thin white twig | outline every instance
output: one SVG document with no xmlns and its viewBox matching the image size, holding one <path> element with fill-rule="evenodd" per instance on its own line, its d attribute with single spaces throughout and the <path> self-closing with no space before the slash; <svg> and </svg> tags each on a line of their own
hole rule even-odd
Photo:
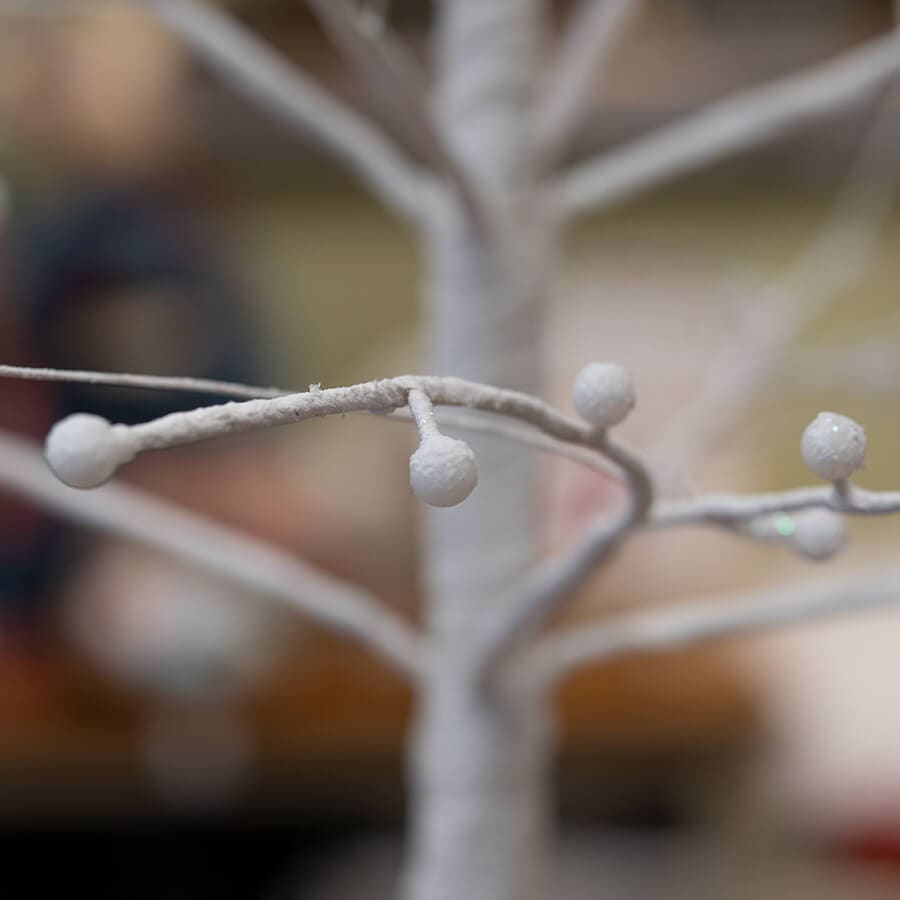
<svg viewBox="0 0 900 900">
<path fill-rule="evenodd" d="M 77 383 L 111 386 L 196 393 L 217 394 L 243 399 L 272 398 L 289 393 L 279 388 L 252 386 L 216 380 L 186 377 L 175 377 L 74 370 L 68 370 L 0 365 L 0 378 Z"/>
<path fill-rule="evenodd" d="M 755 146 L 786 131 L 799 128 L 812 118 L 847 107 L 900 69 L 900 35 L 892 33 L 868 41 L 833 58 L 786 77 L 736 93 L 618 148 L 578 165 L 562 177 L 557 196 L 561 212 L 568 215 L 606 208 L 649 188 Z"/>
<path fill-rule="evenodd" d="M 692 524 L 711 524 L 729 528 L 772 513 L 822 507 L 849 514 L 873 515 L 900 511 L 900 494 L 868 492 L 845 484 L 760 495 L 712 495 L 651 508 L 652 488 L 645 466 L 633 452 L 586 424 L 562 415 L 535 397 L 452 378 L 420 376 L 402 376 L 358 385 L 213 406 L 169 415 L 138 426 L 116 426 L 132 452 L 157 449 L 252 429 L 295 422 L 314 417 L 362 411 L 391 412 L 409 406 L 420 432 L 435 426 L 432 404 L 459 406 L 512 418 L 539 430 L 546 440 L 539 442 L 541 449 L 556 449 L 555 443 L 567 444 L 613 463 L 624 476 L 629 504 L 620 515 L 596 523 L 572 552 L 538 567 L 523 588 L 498 605 L 496 614 L 488 618 L 469 654 L 475 673 L 489 671 L 504 651 L 558 609 L 600 564 L 606 561 L 628 535 L 640 526 L 660 528 Z M 509 436 L 519 439 L 515 429 Z"/>
<path fill-rule="evenodd" d="M 0 432 L 0 484 L 5 489 L 79 523 L 158 549 L 252 590 L 265 593 L 324 626 L 350 637 L 376 652 L 391 665 L 409 676 L 418 676 L 423 667 L 421 639 L 410 626 L 362 588 L 318 571 L 308 564 L 260 540 L 154 498 L 133 487 L 110 483 L 88 494 L 62 485 L 48 472 L 39 448 L 31 442 Z"/>
<path fill-rule="evenodd" d="M 821 619 L 827 616 L 879 608 L 900 602 L 900 570 L 889 569 L 862 580 L 850 580 L 842 582 L 791 584 L 769 590 L 743 592 L 698 602 L 622 616 L 585 626 L 567 628 L 544 638 L 525 662 L 530 672 L 551 682 L 581 666 L 603 662 L 626 654 L 667 651 L 708 640 Z"/>
<path fill-rule="evenodd" d="M 362 180 L 390 208 L 407 219 L 418 221 L 422 205 L 421 192 L 428 175 L 419 170 L 370 122 L 343 104 L 219 8 L 192 0 L 131 0 L 140 7 L 156 15 L 185 40 L 192 49 L 238 90 L 281 118 L 289 126 L 316 137 L 360 176 Z"/>
<path fill-rule="evenodd" d="M 611 50 L 640 7 L 641 0 L 581 0 L 560 41 L 554 65 L 549 75 L 543 101 L 539 108 L 536 136 L 539 157 L 548 168 L 554 165 L 564 154 L 571 138 L 579 125 L 582 113 L 588 108 L 592 93 L 596 90 L 598 73 L 605 65 Z"/>
</svg>

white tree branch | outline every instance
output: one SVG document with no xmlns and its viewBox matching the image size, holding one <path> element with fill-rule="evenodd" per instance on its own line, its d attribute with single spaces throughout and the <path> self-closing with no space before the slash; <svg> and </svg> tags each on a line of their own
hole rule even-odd
<svg viewBox="0 0 900 900">
<path fill-rule="evenodd" d="M 570 553 L 539 566 L 524 585 L 489 613 L 467 653 L 474 674 L 490 672 L 506 650 L 535 629 L 565 603 L 594 570 L 608 558 L 632 532 L 641 527 L 660 528 L 703 524 L 744 531 L 749 537 L 760 537 L 748 526 L 768 515 L 821 507 L 845 514 L 872 515 L 900 512 L 900 493 L 874 492 L 854 488 L 844 479 L 823 487 L 756 495 L 707 495 L 688 501 L 653 504 L 651 480 L 642 461 L 630 450 L 613 440 L 606 431 L 564 416 L 535 397 L 452 378 L 420 376 L 401 376 L 357 385 L 219 405 L 176 413 L 136 426 L 114 426 L 114 446 L 126 446 L 125 460 L 138 452 L 189 443 L 231 433 L 301 421 L 308 418 L 362 411 L 392 414 L 408 406 L 424 442 L 439 435 L 432 404 L 460 406 L 513 419 L 499 430 L 506 436 L 549 451 L 578 450 L 578 454 L 564 453 L 607 475 L 611 463 L 623 477 L 628 501 L 623 512 L 597 522 Z M 102 373 L 74 373 L 95 381 Z M 67 373 L 50 371 L 52 378 L 63 378 Z M 529 434 L 529 428 L 538 430 L 539 441 Z M 591 463 L 584 454 L 590 454 L 602 463 Z M 49 370 L 24 370 L 46 375 Z M 142 376 L 111 376 L 118 379 Z"/>
<path fill-rule="evenodd" d="M 316 137 L 336 156 L 349 166 L 387 206 L 407 219 L 418 220 L 422 205 L 422 188 L 429 176 L 419 170 L 370 122 L 340 102 L 300 70 L 281 57 L 218 7 L 190 0 L 130 0 L 166 23 L 206 62 L 238 90 L 277 116 L 291 128 Z"/>
<path fill-rule="evenodd" d="M 344 387 L 324 389 L 204 407 L 184 412 L 176 412 L 151 421 L 133 426 L 116 425 L 116 440 L 128 453 L 122 462 L 141 452 L 193 443 L 225 435 L 294 423 L 312 418 L 363 411 L 387 413 L 407 406 L 409 391 L 422 390 L 437 405 L 461 406 L 519 420 L 538 429 L 556 440 L 577 445 L 609 459 L 622 469 L 624 460 L 631 465 L 628 451 L 602 438 L 587 424 L 561 414 L 536 397 L 450 377 L 406 375 Z"/>
<path fill-rule="evenodd" d="M 863 579 L 822 583 L 791 584 L 769 590 L 743 592 L 698 602 L 622 616 L 587 626 L 569 627 L 544 638 L 524 664 L 539 678 L 555 680 L 581 666 L 603 662 L 626 654 L 667 651 L 708 640 L 821 619 L 827 616 L 879 608 L 900 602 L 900 570 L 888 569 Z"/>
<path fill-rule="evenodd" d="M 61 476 L 82 487 L 100 484 L 120 465 L 141 452 L 197 442 L 224 435 L 297 422 L 310 418 L 361 411 L 388 413 L 409 406 L 420 430 L 436 429 L 431 404 L 461 406 L 514 419 L 540 430 L 551 442 L 544 441 L 541 449 L 550 449 L 557 442 L 568 443 L 610 461 L 623 475 L 628 494 L 627 507 L 619 517 L 592 530 L 570 560 L 544 567 L 534 576 L 533 587 L 525 591 L 525 602 L 512 605 L 486 628 L 473 651 L 472 659 L 487 660 L 562 603 L 588 571 L 605 559 L 643 518 L 652 500 L 650 479 L 636 454 L 610 438 L 606 431 L 561 414 L 536 397 L 449 377 L 402 376 L 358 385 L 223 404 L 175 413 L 135 426 L 109 425 L 94 417 L 73 416 L 55 426 L 48 439 L 48 457 Z"/>
<path fill-rule="evenodd" d="M 62 485 L 48 470 L 38 447 L 27 440 L 0 432 L 0 484 L 2 488 L 76 522 L 153 547 L 252 590 L 267 594 L 321 625 L 359 641 L 407 676 L 417 677 L 423 668 L 422 641 L 410 626 L 363 589 L 318 571 L 308 564 L 260 540 L 154 498 L 133 487 L 114 484 L 104 486 L 89 494 Z"/>
<path fill-rule="evenodd" d="M 557 201 L 564 215 L 609 207 L 649 188 L 715 162 L 737 152 L 748 150 L 813 118 L 848 106 L 900 69 L 900 36 L 894 33 L 873 39 L 832 59 L 792 75 L 736 93 L 622 147 L 579 164 L 561 178 Z"/>
<path fill-rule="evenodd" d="M 612 49 L 640 6 L 641 0 L 581 0 L 571 18 L 561 39 L 538 112 L 536 141 L 538 154 L 545 167 L 552 167 L 564 154 L 596 87 L 597 74 L 604 66 Z"/>
<path fill-rule="evenodd" d="M 740 533 L 752 540 L 779 540 L 778 531 L 760 527 L 762 517 L 816 508 L 857 515 L 882 515 L 900 512 L 900 492 L 874 492 L 855 488 L 844 477 L 824 487 L 806 488 L 778 493 L 750 495 L 709 495 L 688 501 L 661 503 L 651 507 L 652 487 L 643 465 L 618 448 L 606 446 L 605 453 L 623 469 L 632 494 L 629 507 L 615 519 L 600 517 L 572 552 L 539 567 L 522 590 L 499 606 L 477 637 L 472 651 L 477 669 L 490 673 L 504 651 L 559 609 L 574 592 L 616 549 L 629 534 L 639 527 L 666 528 L 688 525 L 712 525 Z M 813 558 L 825 558 L 836 550 L 833 534 L 807 533 L 797 548 Z M 801 538 L 790 533 L 784 540 Z"/>
<path fill-rule="evenodd" d="M 215 380 L 191 378 L 15 366 L 0 364 L 0 378 L 62 382 L 74 382 L 98 385 L 196 393 L 218 394 L 239 399 L 273 398 L 295 393 L 282 388 L 254 386 Z M 563 457 L 606 477 L 621 482 L 621 473 L 611 462 L 591 449 L 555 438 L 525 423 L 514 420 L 504 420 L 478 410 L 445 408 L 439 412 L 438 419 L 442 425 L 464 431 L 489 434 L 529 448 Z M 399 409 L 381 418 L 410 425 L 413 421 L 407 410 Z"/>
<path fill-rule="evenodd" d="M 712 494 L 682 501 L 659 502 L 652 505 L 649 480 L 645 492 L 633 494 L 632 508 L 615 520 L 599 517 L 573 552 L 541 566 L 520 593 L 499 610 L 476 649 L 480 664 L 490 669 L 496 657 L 504 648 L 559 609 L 574 592 L 610 555 L 630 533 L 639 528 L 657 529 L 696 525 L 716 526 L 756 540 L 772 540 L 775 536 L 765 529 L 752 528 L 765 516 L 818 508 L 845 514 L 867 516 L 900 513 L 900 492 L 874 492 L 854 487 L 844 479 L 827 485 L 775 493 L 742 495 Z M 633 491 L 643 469 L 633 470 L 616 458 L 630 476 Z"/>
</svg>

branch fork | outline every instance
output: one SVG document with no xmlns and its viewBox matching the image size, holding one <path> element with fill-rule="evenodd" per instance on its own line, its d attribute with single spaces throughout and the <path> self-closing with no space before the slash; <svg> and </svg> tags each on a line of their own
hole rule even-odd
<svg viewBox="0 0 900 900">
<path fill-rule="evenodd" d="M 567 553 L 544 563 L 487 611 L 468 652 L 472 677 L 488 677 L 509 653 L 535 634 L 614 553 L 630 535 L 642 530 L 703 525 L 717 527 L 754 540 L 784 544 L 812 560 L 828 559 L 844 547 L 844 515 L 879 515 L 900 512 L 900 492 L 872 492 L 850 486 L 850 477 L 865 464 L 866 434 L 855 421 L 835 413 L 822 413 L 804 430 L 800 452 L 812 472 L 830 482 L 824 486 L 760 495 L 706 495 L 683 501 L 654 502 L 652 478 L 641 457 L 610 434 L 635 405 L 635 388 L 626 370 L 613 363 L 589 363 L 574 381 L 573 401 L 584 422 L 567 416 L 532 396 L 450 377 L 406 375 L 349 386 L 287 394 L 268 389 L 224 385 L 225 393 L 269 391 L 276 395 L 175 413 L 135 426 L 118 425 L 85 413 L 63 419 L 48 434 L 45 459 L 63 482 L 79 488 L 98 487 L 138 453 L 324 416 L 364 411 L 385 414 L 407 409 L 420 439 L 410 459 L 410 485 L 423 502 L 440 507 L 461 504 L 477 486 L 477 460 L 468 444 L 442 433 L 435 406 L 463 407 L 495 433 L 546 450 L 572 456 L 605 473 L 612 465 L 628 496 L 623 510 L 599 518 Z M 423 641 L 373 600 L 348 587 L 353 600 L 341 599 L 335 612 L 323 616 L 322 606 L 301 604 L 301 609 L 364 638 L 367 626 L 377 620 L 372 646 L 408 672 L 419 672 Z M 76 492 L 66 493 L 62 508 L 102 527 L 116 526 L 140 539 L 178 551 L 165 537 L 155 538 L 100 504 L 100 512 L 84 513 Z M 1 448 L 31 491 L 60 507 L 56 494 L 34 485 L 34 471 L 23 464 L 21 448 Z M 159 387 L 159 378 L 76 372 L 74 379 Z M 166 509 L 168 534 L 198 530 L 186 514 Z M 22 369 L 22 377 L 61 380 L 67 373 L 55 370 Z M 567 647 L 564 635 L 540 639 L 535 654 L 546 660 L 544 645 Z M 609 640 L 603 623 L 596 626 L 598 653 L 606 654 Z M 574 638 L 578 660 L 590 658 L 583 637 Z M 167 378 L 164 386 L 193 390 L 193 382 Z M 628 633 L 629 646 L 649 631 L 643 626 Z M 116 487 L 129 504 L 146 505 L 143 500 Z M 697 619 L 697 636 L 710 632 L 707 620 Z M 716 633 L 728 629 L 718 610 Z M 16 367 L 2 367 L 1 375 L 16 376 Z M 201 531 L 205 544 L 220 539 Z M 560 658 L 575 658 L 565 648 Z"/>
</svg>

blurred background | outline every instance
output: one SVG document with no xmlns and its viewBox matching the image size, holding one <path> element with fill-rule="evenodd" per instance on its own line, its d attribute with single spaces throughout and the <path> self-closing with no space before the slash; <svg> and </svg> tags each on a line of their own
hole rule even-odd
<svg viewBox="0 0 900 900">
<path fill-rule="evenodd" d="M 403 828 L 403 739 L 412 700 L 404 684 L 365 653 L 232 588 L 136 546 L 97 536 L 5 495 L 0 496 L 0 817 L 3 899 L 74 897 L 346 898 L 388 895 Z M 311 142 L 297 140 L 195 63 L 176 40 L 124 4 L 0 0 L 0 362 L 208 377 L 297 388 L 338 385 L 419 369 L 419 259 L 414 237 L 380 210 Z M 573 898 L 883 898 L 900 896 L 900 715 L 895 714 L 900 614 L 889 612 L 695 651 L 636 659 L 583 672 L 565 682 L 557 699 L 561 745 L 557 769 L 564 879 Z M 587 360 L 616 358 L 635 372 L 642 401 L 625 434 L 653 453 L 738 358 L 771 370 L 690 473 L 671 472 L 668 489 L 772 490 L 808 482 L 797 449 L 801 429 L 821 409 L 835 408 L 866 424 L 871 452 L 862 485 L 887 489 L 900 481 L 900 423 L 894 412 L 900 380 L 900 218 L 886 214 L 857 274 L 814 286 L 832 296 L 773 353 L 752 325 L 766 289 L 828 221 L 835 194 L 867 134 L 872 138 L 876 194 L 889 206 L 900 165 L 900 124 L 883 91 L 852 108 L 569 230 L 549 315 L 547 396 L 566 409 L 572 377 Z M 124 471 L 121 478 L 267 539 L 367 588 L 412 616 L 418 607 L 416 508 L 406 482 L 411 435 L 374 417 L 349 417 L 148 456 Z M 626 140 L 734 89 L 799 69 L 890 27 L 889 0 L 648 0 L 617 47 L 571 155 L 575 160 Z M 711 533 L 641 537 L 587 589 L 569 617 L 809 576 L 812 564 L 785 551 Z M 0 381 L 0 427 L 39 439 L 57 418 L 79 410 L 130 423 L 209 401 L 209 397 Z M 328 42 L 295 0 L 233 0 L 233 12 L 353 105 L 364 100 Z M 548 549 L 564 545 L 606 501 L 603 485 L 561 463 L 547 462 L 544 496 Z M 834 571 L 857 570 L 895 557 L 899 524 L 851 521 L 851 544 Z M 389 19 L 415 52 L 427 58 L 428 2 L 394 0 Z M 548 56 L 570 4 L 559 1 L 547 31 Z"/>
</svg>

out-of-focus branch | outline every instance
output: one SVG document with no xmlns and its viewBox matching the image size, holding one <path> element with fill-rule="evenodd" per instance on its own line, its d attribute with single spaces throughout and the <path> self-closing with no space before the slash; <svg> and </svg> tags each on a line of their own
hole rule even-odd
<svg viewBox="0 0 900 900">
<path fill-rule="evenodd" d="M 787 380 L 792 388 L 815 391 L 830 389 L 895 392 L 900 390 L 900 333 L 895 322 L 878 323 L 879 336 L 853 343 L 836 343 L 832 346 L 820 346 L 803 349 L 791 355 L 778 374 Z"/>
<path fill-rule="evenodd" d="M 747 311 L 740 341 L 727 341 L 712 364 L 704 385 L 686 408 L 679 410 L 650 452 L 659 484 L 665 486 L 681 476 L 739 421 L 798 333 L 867 274 L 882 228 L 892 210 L 900 185 L 900 171 L 892 139 L 900 107 L 900 89 L 892 87 L 876 116 L 833 203 L 826 221 L 783 272 L 772 278 L 742 304 Z"/>
<path fill-rule="evenodd" d="M 642 459 L 608 433 L 633 406 L 633 391 L 626 373 L 616 365 L 595 363 L 584 368 L 576 380 L 572 396 L 584 422 L 569 418 L 533 396 L 454 378 L 410 375 L 344 387 L 230 403 L 176 413 L 136 426 L 112 425 L 95 416 L 74 415 L 55 426 L 47 440 L 47 458 L 61 479 L 80 487 L 94 487 L 109 478 L 118 466 L 140 452 L 204 440 L 222 435 L 297 422 L 310 418 L 364 411 L 391 414 L 408 407 L 419 433 L 419 447 L 409 460 L 412 491 L 433 506 L 450 506 L 464 501 L 477 484 L 476 460 L 469 446 L 442 433 L 433 408 L 437 405 L 461 407 L 510 419 L 503 436 L 567 455 L 558 445 L 580 451 L 574 458 L 585 464 L 580 452 L 595 454 L 599 462 L 591 466 L 607 475 L 610 464 L 620 473 L 627 501 L 623 511 L 595 522 L 573 550 L 538 567 L 523 585 L 489 611 L 466 653 L 472 676 L 486 676 L 519 640 L 531 634 L 567 601 L 579 587 L 638 528 L 706 524 L 734 530 L 763 541 L 773 539 L 772 529 L 757 528 L 764 516 L 820 508 L 847 514 L 872 515 L 900 512 L 900 493 L 877 493 L 854 488 L 848 478 L 865 463 L 865 435 L 860 425 L 835 413 L 822 413 L 806 428 L 800 448 L 812 473 L 832 483 L 827 487 L 757 495 L 713 495 L 653 506 L 652 480 Z M 806 533 L 790 533 L 800 551 L 814 558 L 826 558 L 841 544 L 831 523 L 806 523 Z M 189 555 L 203 554 L 203 532 L 195 548 L 190 548 L 191 535 L 183 527 L 176 541 Z M 140 539 L 154 514 L 133 516 Z M 159 530 L 171 535 L 178 531 L 177 521 L 169 529 L 157 515 Z M 532 440 L 525 428 L 537 429 L 542 439 Z M 274 576 L 283 570 L 284 564 L 275 560 Z M 55 379 L 66 373 L 51 372 Z M 94 377 L 99 373 L 75 373 Z"/>
<path fill-rule="evenodd" d="M 603 68 L 611 51 L 639 8 L 642 0 L 581 0 L 570 20 L 561 39 L 553 67 L 550 72 L 543 101 L 538 111 L 537 136 L 538 155 L 546 169 L 552 167 L 564 154 L 596 87 L 597 75 Z"/>
<path fill-rule="evenodd" d="M 190 0 L 130 0 L 136 5 L 156 16 L 179 34 L 196 53 L 239 91 L 276 115 L 290 127 L 317 138 L 356 173 L 361 179 L 387 206 L 407 219 L 416 220 L 421 212 L 423 182 L 427 182 L 428 175 L 421 171 L 369 121 L 340 102 L 300 70 L 284 59 L 218 7 Z"/>
<path fill-rule="evenodd" d="M 557 198 L 561 212 L 568 215 L 606 208 L 659 184 L 754 147 L 778 135 L 801 127 L 806 121 L 849 106 L 900 69 L 900 35 L 893 33 L 870 40 L 832 59 L 792 75 L 736 93 L 616 149 L 580 164 L 561 177 Z"/>
<path fill-rule="evenodd" d="M 486 227 L 484 210 L 467 177 L 446 146 L 432 120 L 427 77 L 406 49 L 384 25 L 375 32 L 365 25 L 368 19 L 354 11 L 346 0 L 307 0 L 328 34 L 355 71 L 359 82 L 382 114 L 413 150 L 428 162 L 434 174 L 443 176 L 453 187 L 473 223 L 482 230 Z"/>
<path fill-rule="evenodd" d="M 156 548 L 253 591 L 265 593 L 329 629 L 348 636 L 371 649 L 405 675 L 417 677 L 422 668 L 422 641 L 411 627 L 363 589 L 314 569 L 308 564 L 264 542 L 150 496 L 137 489 L 120 485 L 106 485 L 89 494 L 62 485 L 48 470 L 38 447 L 23 439 L 0 433 L 0 484 L 3 488 L 75 522 Z"/>
<path fill-rule="evenodd" d="M 567 628 L 545 638 L 524 664 L 538 677 L 553 681 L 582 666 L 603 662 L 626 654 L 668 651 L 708 640 L 817 620 L 836 614 L 854 613 L 900 603 L 900 570 L 889 569 L 865 578 L 841 583 L 792 584 L 765 591 L 744 592 L 703 601 L 609 619 L 592 625 Z"/>
</svg>

